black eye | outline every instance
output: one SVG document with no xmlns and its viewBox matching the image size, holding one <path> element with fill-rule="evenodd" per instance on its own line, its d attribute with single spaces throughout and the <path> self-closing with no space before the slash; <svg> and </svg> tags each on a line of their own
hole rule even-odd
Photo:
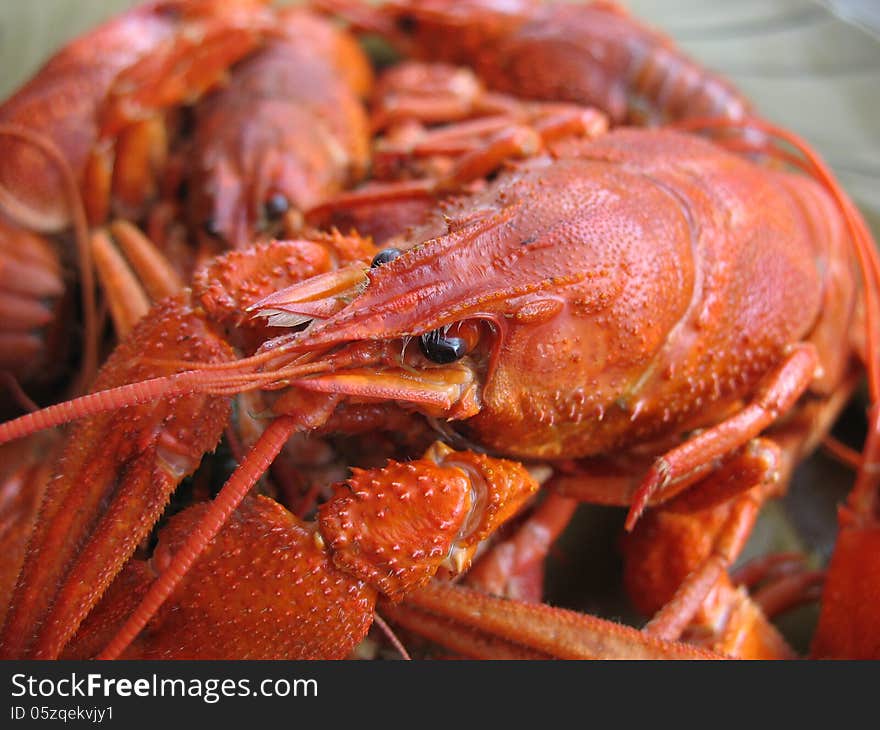
<svg viewBox="0 0 880 730">
<path fill-rule="evenodd" d="M 218 237 L 222 234 L 217 220 L 213 217 L 209 217 L 203 221 L 202 226 L 203 231 L 209 236 L 214 237 Z"/>
<path fill-rule="evenodd" d="M 396 27 L 400 32 L 408 35 L 414 33 L 418 28 L 418 20 L 415 16 L 408 14 L 400 15 L 396 20 Z"/>
<path fill-rule="evenodd" d="M 388 247 L 377 253 L 371 262 L 371 267 L 377 267 L 387 263 L 395 259 L 401 255 L 402 251 L 399 249 L 392 247 Z"/>
<path fill-rule="evenodd" d="M 283 194 L 277 193 L 271 196 L 266 202 L 264 208 L 266 217 L 271 221 L 279 220 L 290 208 L 290 202 Z"/>
<path fill-rule="evenodd" d="M 419 341 L 421 351 L 428 360 L 440 364 L 447 364 L 457 361 L 466 354 L 467 346 L 464 339 L 457 337 L 447 337 L 442 328 L 427 333 L 420 336 Z"/>
</svg>

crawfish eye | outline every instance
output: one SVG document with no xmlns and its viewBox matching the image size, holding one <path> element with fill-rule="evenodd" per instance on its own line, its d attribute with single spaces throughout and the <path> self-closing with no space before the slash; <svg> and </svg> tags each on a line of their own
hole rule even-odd
<svg viewBox="0 0 880 730">
<path fill-rule="evenodd" d="M 287 197 L 280 193 L 275 193 L 265 203 L 264 207 L 265 215 L 271 222 L 279 219 L 290 209 L 290 202 Z"/>
<path fill-rule="evenodd" d="M 414 15 L 408 14 L 404 14 L 397 17 L 395 23 L 397 30 L 404 34 L 409 35 L 415 32 L 418 28 L 418 20 Z"/>
<path fill-rule="evenodd" d="M 371 267 L 375 268 L 391 261 L 400 256 L 402 252 L 401 250 L 393 247 L 388 247 L 378 252 L 371 261 Z"/>
<path fill-rule="evenodd" d="M 222 234 L 218 221 L 213 217 L 208 217 L 203 221 L 202 226 L 203 231 L 209 236 L 214 237 L 218 237 Z"/>
<path fill-rule="evenodd" d="M 427 359 L 438 364 L 447 364 L 457 361 L 466 354 L 467 344 L 464 338 L 447 336 L 442 328 L 420 335 L 419 342 L 421 350 Z"/>
</svg>

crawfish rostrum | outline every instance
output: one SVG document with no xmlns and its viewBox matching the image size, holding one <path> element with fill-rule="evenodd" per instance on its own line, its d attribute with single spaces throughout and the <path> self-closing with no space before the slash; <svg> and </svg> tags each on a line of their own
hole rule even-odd
<svg viewBox="0 0 880 730">
<path fill-rule="evenodd" d="M 438 650 L 474 658 L 788 658 L 796 655 L 770 619 L 796 604 L 818 600 L 822 610 L 810 653 L 817 658 L 880 656 L 874 541 L 877 534 L 879 261 L 866 226 L 821 159 L 802 140 L 762 119 L 732 86 L 686 57 L 666 38 L 610 3 L 489 2 L 320 0 L 310 8 L 276 10 L 260 0 L 154 0 L 68 44 L 0 108 L 0 230 L 5 312 L 0 357 L 14 390 L 39 388 L 71 375 L 64 348 L 84 353 L 66 399 L 0 425 L 0 443 L 26 438 L 29 448 L 4 454 L 1 656 L 16 658 L 340 658 L 363 655 L 366 634 L 380 613 L 421 657 Z M 867 372 L 868 431 L 831 563 L 825 572 L 810 571 L 797 556 L 772 554 L 735 567 L 763 505 L 784 493 L 793 470 L 825 437 Z M 546 604 L 545 560 L 582 502 L 626 509 L 621 578 L 632 603 L 649 620 L 638 628 Z M 360 32 L 380 33 L 403 54 L 397 65 L 375 70 L 354 38 Z M 220 443 L 236 464 L 224 484 L 210 485 L 212 453 Z"/>
</svg>

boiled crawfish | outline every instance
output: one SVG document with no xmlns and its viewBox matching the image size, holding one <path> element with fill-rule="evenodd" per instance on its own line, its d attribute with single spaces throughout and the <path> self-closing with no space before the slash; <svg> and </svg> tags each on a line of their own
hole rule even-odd
<svg viewBox="0 0 880 730">
<path fill-rule="evenodd" d="M 172 153 L 163 201 L 152 209 L 145 223 L 151 241 L 120 221 L 109 227 L 144 284 L 159 281 L 150 294 L 153 301 L 180 289 L 196 267 L 228 248 L 237 248 L 300 228 L 302 211 L 362 177 L 368 162 L 369 130 L 361 100 L 372 86 L 372 69 L 353 39 L 326 20 L 298 7 L 276 11 L 273 28 L 260 47 L 233 67 L 225 85 L 199 100 L 189 111 L 191 134 L 181 134 Z M 122 300 L 112 287 L 108 294 L 117 334 L 124 336 L 148 308 L 147 297 L 135 308 L 129 296 Z M 128 276 L 128 267 L 109 242 L 95 235 L 92 246 L 99 261 L 107 261 L 104 278 Z M 158 263 L 139 264 L 134 254 L 159 248 L 171 261 L 177 273 L 169 275 Z M 124 310 L 126 319 L 112 307 Z"/>
<path fill-rule="evenodd" d="M 0 230 L 7 247 L 28 248 L 35 263 L 47 248 L 53 260 L 8 294 L 10 336 L 3 338 L 2 360 L 16 377 L 32 372 L 33 355 L 58 362 L 59 349 L 47 350 L 58 300 L 68 284 L 60 275 L 59 255 L 35 234 L 63 235 L 73 227 L 77 241 L 85 330 L 85 377 L 91 377 L 98 339 L 92 279 L 92 248 L 114 313 L 125 306 L 137 316 L 146 311 L 146 300 L 128 302 L 127 266 L 102 232 L 88 245 L 86 226 L 104 223 L 110 215 L 149 222 L 153 233 L 163 232 L 178 189 L 187 182 L 192 187 L 192 215 L 198 218 L 198 230 L 208 227 L 207 253 L 250 239 L 265 223 L 264 208 L 270 200 L 277 215 L 318 201 L 323 193 L 334 192 L 365 168 L 368 133 L 359 97 L 369 90 L 371 70 L 353 40 L 322 19 L 298 8 L 274 12 L 261 0 L 222 3 L 215 0 L 157 0 L 137 7 L 62 48 L 32 79 L 0 107 L 0 145 L 5 161 L 0 177 Z M 163 282 L 162 296 L 179 288 L 172 268 L 188 279 L 195 254 L 175 252 L 171 267 L 156 266 L 139 238 L 118 225 L 112 229 L 141 277 Z M 187 128 L 192 105 L 224 84 L 196 107 L 195 140 L 190 140 Z M 115 320 L 123 335 L 131 322 Z M 157 197 L 166 197 L 165 206 L 154 207 Z M 18 264 L 7 256 L 7 268 Z"/>
<path fill-rule="evenodd" d="M 372 68 L 353 38 L 322 18 L 296 7 L 277 12 L 277 38 L 270 39 L 262 49 L 237 66 L 226 86 L 196 106 L 189 197 L 191 229 L 204 232 L 227 247 L 245 247 L 257 240 L 271 238 L 266 230 L 286 214 L 306 210 L 363 177 L 369 162 L 369 128 L 361 100 L 372 91 Z"/>
<path fill-rule="evenodd" d="M 30 242 L 21 228 L 42 234 L 74 229 L 81 275 L 85 329 L 85 370 L 88 375 L 95 365 L 97 338 L 91 264 L 86 238 L 87 215 L 92 222 L 102 222 L 113 204 L 128 213 L 143 206 L 155 189 L 153 174 L 162 160 L 166 141 L 162 110 L 190 93 L 194 95 L 216 83 L 230 63 L 250 51 L 258 41 L 258 3 L 248 0 L 224 5 L 206 0 L 179 2 L 162 0 L 140 6 L 66 46 L 0 108 L 0 141 L 4 162 L 0 177 L 0 209 L 15 225 L 6 227 L 3 234 L 23 247 Z M 12 353 L 5 358 L 13 362 L 13 372 L 22 372 L 21 360 Z M 177 75 L 161 73 L 179 63 Z"/>
<path fill-rule="evenodd" d="M 253 356 L 238 361 L 216 335 L 217 325 L 184 299 L 169 302 L 122 347 L 92 394 L 0 426 L 3 441 L 76 418 L 90 417 L 72 434 L 71 450 L 96 441 L 94 428 L 130 432 L 116 450 L 101 446 L 108 476 L 129 471 L 107 513 L 84 531 L 88 546 L 78 559 L 83 571 L 105 563 L 117 514 L 143 513 L 144 474 L 161 470 L 166 487 L 189 470 L 222 431 L 223 413 L 211 417 L 214 436 L 203 433 L 210 402 L 222 403 L 227 394 L 263 389 L 273 421 L 182 548 L 112 643 L 110 656 L 124 649 L 164 600 L 182 601 L 173 588 L 292 432 L 377 425 L 362 414 L 411 411 L 448 422 L 460 437 L 499 456 L 552 464 L 579 460 L 573 479 L 590 498 L 601 492 L 602 501 L 632 505 L 631 518 L 701 482 L 726 497 L 753 489 L 749 444 L 809 394 L 829 410 L 851 371 L 855 349 L 849 330 L 859 328 L 857 256 L 871 255 L 856 215 L 834 186 L 830 193 L 807 176 L 766 169 L 704 141 L 680 133 L 626 130 L 589 142 L 571 142 L 499 176 L 485 191 L 452 202 L 412 235 L 402 254 L 372 268 L 365 257 L 252 303 L 233 295 L 234 313 L 221 313 L 220 323 L 244 323 L 244 310 L 262 313 L 272 325 L 311 326 L 264 342 Z M 71 510 L 42 522 L 3 634 L 7 653 L 26 652 L 12 637 L 37 633 L 39 652 L 58 653 L 97 600 L 99 589 L 84 597 L 81 578 L 56 562 L 45 578 L 41 567 Z M 586 628 L 567 612 L 524 606 L 520 609 L 436 586 L 409 594 L 408 602 L 434 614 L 446 603 L 449 617 L 500 637 L 500 644 L 530 646 L 535 651 L 572 656 L 572 632 L 556 644 L 532 638 L 524 616 L 540 617 L 542 625 Z M 599 636 L 620 638 L 627 651 L 675 651 L 674 646 L 603 624 Z M 179 352 L 162 321 L 183 317 L 194 327 Z M 150 515 L 127 540 L 129 554 L 161 510 L 162 500 L 151 497 Z M 178 374 L 148 378 L 156 357 L 177 359 Z M 606 461 L 618 469 L 617 479 L 591 480 L 591 470 Z M 240 291 L 250 298 L 263 276 L 242 282 Z M 480 606 L 482 618 L 464 617 L 469 600 Z M 85 452 L 78 460 L 86 470 L 96 467 Z M 172 405 L 176 426 L 162 428 Z M 784 285 L 765 286 L 769 271 Z M 30 607 L 36 596 L 52 613 Z M 105 586 L 116 568 L 100 571 Z M 633 458 L 607 460 L 609 451 Z M 417 337 L 421 353 L 406 345 Z M 812 423 L 799 438 L 812 438 Z"/>
<path fill-rule="evenodd" d="M 587 102 L 602 108 L 614 121 L 689 124 L 712 118 L 714 134 L 730 147 L 763 157 L 773 145 L 775 137 L 764 132 L 749 101 L 726 80 L 702 68 L 663 35 L 642 25 L 614 3 L 604 1 L 580 4 L 518 0 L 499 4 L 488 0 L 470 0 L 466 2 L 394 0 L 377 6 L 350 0 L 320 0 L 315 4 L 348 20 L 357 29 L 380 34 L 405 55 L 464 64 L 475 70 L 487 87 L 537 99 Z M 874 540 L 877 484 L 867 477 L 877 457 L 850 458 L 861 474 L 849 506 L 841 512 L 842 543 L 846 556 L 833 559 L 817 642 L 818 655 L 836 655 L 833 647 L 840 640 L 840 655 L 877 655 L 877 631 L 876 613 L 868 609 L 878 581 L 866 578 L 862 556 L 873 553 L 867 546 Z M 785 483 L 794 462 L 808 453 L 827 429 L 853 384 L 850 380 L 834 398 L 838 405 L 815 411 L 811 437 L 784 437 L 790 446 L 781 457 L 778 483 Z M 696 544 L 712 544 L 704 530 L 716 519 L 705 514 L 691 516 L 691 529 L 703 536 L 696 542 L 667 537 L 679 545 L 680 579 L 712 552 L 693 549 Z M 842 210 L 852 239 L 870 241 L 870 235 L 824 167 L 794 160 L 824 182 L 838 199 L 836 218 Z M 878 268 L 872 250 L 858 245 L 866 301 L 873 301 Z M 871 373 L 876 365 L 875 321 L 867 324 L 867 342 L 858 327 L 854 336 Z M 713 557 L 728 562 L 743 548 L 741 538 Z M 669 599 L 668 589 L 659 590 L 643 585 L 640 592 L 653 595 L 651 606 Z M 581 497 L 604 502 L 603 491 L 582 491 Z M 877 402 L 877 378 L 871 374 L 871 403 Z M 877 431 L 878 415 L 871 409 L 869 435 Z M 856 606 L 862 607 L 859 622 L 851 622 L 849 613 Z M 787 151 L 777 149 L 770 156 L 793 161 Z M 756 506 L 775 490 L 766 485 Z M 594 464 L 591 468 L 613 473 L 616 468 Z M 647 556 L 641 552 L 631 559 L 636 565 Z M 873 304 L 867 304 L 868 320 L 874 319 Z M 663 538 L 652 542 L 663 555 Z M 871 438 L 864 451 L 877 451 Z"/>
<path fill-rule="evenodd" d="M 719 117 L 741 121 L 751 115 L 751 103 L 724 78 L 712 73 L 684 54 L 669 37 L 640 23 L 618 4 L 604 0 L 585 3 L 545 2 L 538 0 L 514 0 L 502 3 L 486 0 L 393 0 L 376 5 L 353 0 L 315 0 L 312 5 L 347 19 L 355 29 L 380 34 L 406 57 L 471 67 L 489 88 L 526 98 L 570 102 L 597 107 L 609 115 L 614 123 L 659 123 L 686 118 Z"/>
</svg>

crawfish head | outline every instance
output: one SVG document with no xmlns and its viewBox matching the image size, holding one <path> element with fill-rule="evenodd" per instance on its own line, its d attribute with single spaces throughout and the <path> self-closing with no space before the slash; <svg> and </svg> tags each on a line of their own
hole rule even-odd
<svg viewBox="0 0 880 730">
<path fill-rule="evenodd" d="M 195 175 L 191 212 L 192 221 L 207 235 L 235 248 L 242 248 L 275 229 L 289 211 L 313 206 L 327 190 L 333 190 L 343 176 L 337 171 L 345 167 L 337 160 L 345 156 L 339 145 L 304 112 L 293 109 L 285 102 L 263 100 L 256 110 L 243 104 L 235 108 L 222 109 L 216 103 L 203 110 L 199 131 L 201 157 Z"/>
<path fill-rule="evenodd" d="M 371 74 L 366 58 L 353 40 L 326 20 L 297 8 L 279 13 L 277 33 L 257 52 L 238 65 L 226 86 L 199 105 L 196 115 L 194 193 L 190 212 L 194 223 L 210 236 L 240 249 L 277 226 L 289 211 L 300 211 L 311 207 L 361 174 L 365 166 L 369 137 L 366 117 L 358 98 L 371 87 Z"/>
<path fill-rule="evenodd" d="M 689 225 L 684 213 L 661 188 L 605 161 L 543 158 L 500 177 L 486 192 L 454 203 L 413 237 L 420 242 L 395 257 L 382 254 L 372 268 L 356 265 L 272 295 L 252 307 L 275 324 L 298 324 L 312 317 L 317 319 L 284 346 L 296 352 L 329 352 L 323 372 L 301 378 L 295 385 L 307 389 L 408 402 L 429 415 L 463 421 L 467 436 L 501 453 L 521 457 L 575 456 L 606 447 L 632 426 L 630 409 L 620 403 L 637 390 L 666 335 L 689 305 L 693 284 Z M 384 343 L 370 363 L 362 357 L 367 343 Z M 405 346 L 417 337 L 420 348 Z"/>
</svg>

